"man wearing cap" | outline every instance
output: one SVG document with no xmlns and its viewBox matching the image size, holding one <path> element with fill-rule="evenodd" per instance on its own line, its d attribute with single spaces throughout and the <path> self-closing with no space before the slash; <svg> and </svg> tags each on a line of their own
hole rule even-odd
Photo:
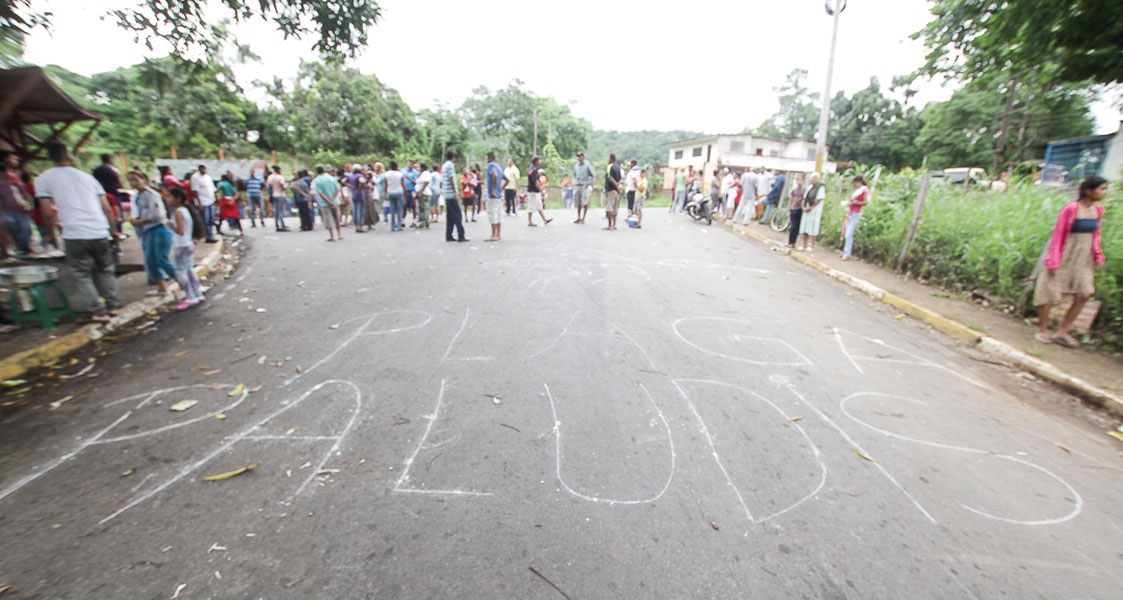
<svg viewBox="0 0 1123 601">
<path fill-rule="evenodd" d="M 584 152 L 577 152 L 577 162 L 574 167 L 574 199 L 578 214 L 578 219 L 573 223 L 584 224 L 588 209 L 593 185 L 595 178 L 595 174 L 590 164 L 586 162 Z"/>
<path fill-rule="evenodd" d="M 196 195 L 201 206 L 206 227 L 206 242 L 211 243 L 218 242 L 211 230 L 215 227 L 216 211 L 216 187 L 214 182 L 207 173 L 206 165 L 200 164 L 197 170 L 190 178 L 190 186 Z"/>
</svg>

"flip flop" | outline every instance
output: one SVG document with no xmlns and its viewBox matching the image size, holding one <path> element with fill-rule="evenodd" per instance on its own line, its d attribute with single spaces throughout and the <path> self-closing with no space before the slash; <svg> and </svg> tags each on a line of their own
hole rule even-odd
<svg viewBox="0 0 1123 601">
<path fill-rule="evenodd" d="M 1051 344 L 1054 342 L 1053 338 L 1049 335 L 1042 332 L 1038 332 L 1034 334 L 1034 339 L 1038 342 L 1044 344 Z"/>
<path fill-rule="evenodd" d="M 1059 344 L 1068 348 L 1074 349 L 1079 348 L 1080 344 L 1076 339 L 1069 335 L 1054 337 L 1053 341 Z"/>
</svg>

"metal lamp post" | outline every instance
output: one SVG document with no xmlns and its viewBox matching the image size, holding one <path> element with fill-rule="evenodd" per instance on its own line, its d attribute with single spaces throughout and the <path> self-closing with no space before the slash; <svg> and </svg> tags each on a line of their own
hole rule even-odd
<svg viewBox="0 0 1123 601">
<path fill-rule="evenodd" d="M 833 30 L 826 82 L 826 88 L 823 97 L 816 142 L 815 171 L 822 173 L 823 164 L 826 158 L 826 143 L 831 95 L 831 87 L 839 20 L 840 13 L 845 9 L 847 4 L 846 0 L 826 0 L 825 7 L 827 14 L 833 16 Z"/>
</svg>

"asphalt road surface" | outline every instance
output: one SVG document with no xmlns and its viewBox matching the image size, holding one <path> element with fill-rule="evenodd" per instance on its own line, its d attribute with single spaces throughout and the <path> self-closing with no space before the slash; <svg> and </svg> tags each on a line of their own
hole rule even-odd
<svg viewBox="0 0 1123 601">
<path fill-rule="evenodd" d="M 470 243 L 445 243 L 442 230 L 346 234 L 341 242 L 327 243 L 324 234 L 247 229 L 246 255 L 230 279 L 215 285 L 205 306 L 166 318 L 62 390 L 83 393 L 57 410 L 29 409 L 0 424 L 0 580 L 19 596 L 128 598 L 557 598 L 902 597 L 1109 598 L 1123 591 L 1123 460 L 1104 433 L 1072 414 L 1049 409 L 1059 393 L 978 357 L 841 285 L 722 229 L 652 209 L 643 230 L 602 231 L 600 214 L 577 226 L 565 211 L 550 226 L 526 227 L 524 214 L 505 220 L 503 242 L 487 245 L 487 223 L 469 224 Z M 256 464 L 253 470 L 217 482 L 202 479 Z M 169 409 L 183 399 L 198 402 L 182 412 Z"/>
</svg>

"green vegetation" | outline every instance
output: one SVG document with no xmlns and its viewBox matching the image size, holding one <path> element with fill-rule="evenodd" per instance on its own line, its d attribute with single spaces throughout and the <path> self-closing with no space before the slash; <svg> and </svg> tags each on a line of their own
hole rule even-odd
<svg viewBox="0 0 1123 601">
<path fill-rule="evenodd" d="M 1023 298 L 1028 281 L 1050 237 L 1059 210 L 1074 198 L 1070 191 L 1044 187 L 1017 181 L 1005 193 L 934 183 L 925 205 L 922 221 L 902 270 L 910 276 L 935 282 L 951 290 L 966 291 L 980 290 L 1016 304 Z M 863 259 L 895 269 L 912 218 L 921 174 L 907 170 L 900 174 L 880 176 L 870 205 L 864 211 L 855 241 L 855 254 Z M 1123 192 L 1113 185 L 1105 202 L 1107 209 L 1103 222 L 1102 245 L 1108 260 L 1105 268 L 1096 275 L 1096 299 L 1104 303 L 1096 323 L 1097 332 L 1111 347 L 1123 349 L 1123 218 L 1116 216 Z M 829 195 L 823 218 L 821 241 L 830 246 L 841 249 L 839 234 L 845 210 L 839 204 L 853 189 L 839 177 L 829 178 Z"/>
</svg>

